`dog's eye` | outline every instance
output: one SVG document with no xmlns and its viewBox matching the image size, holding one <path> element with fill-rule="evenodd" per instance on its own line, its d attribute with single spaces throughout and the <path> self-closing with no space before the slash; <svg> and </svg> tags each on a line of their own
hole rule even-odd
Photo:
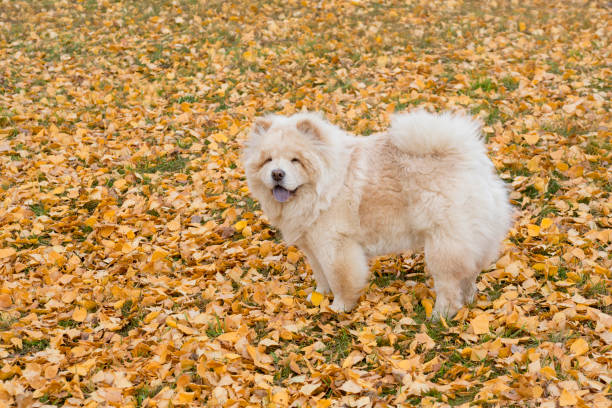
<svg viewBox="0 0 612 408">
<path fill-rule="evenodd" d="M 296 158 L 293 158 L 291 161 L 292 163 L 301 164 L 300 160 Z"/>
<path fill-rule="evenodd" d="M 271 158 L 267 158 L 262 164 L 262 166 L 272 161 L 272 160 Z"/>
</svg>

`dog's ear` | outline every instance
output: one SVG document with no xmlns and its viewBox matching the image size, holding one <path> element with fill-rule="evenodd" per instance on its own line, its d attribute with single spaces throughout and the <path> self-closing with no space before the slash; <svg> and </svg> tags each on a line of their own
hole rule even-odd
<svg viewBox="0 0 612 408">
<path fill-rule="evenodd" d="M 297 122 L 296 126 L 298 130 L 302 133 L 311 137 L 319 141 L 323 140 L 322 136 L 322 132 L 320 128 L 317 123 L 313 120 L 309 118 L 305 118 Z"/>
<path fill-rule="evenodd" d="M 272 119 L 265 117 L 261 117 L 256 119 L 253 125 L 252 129 L 252 133 L 257 135 L 261 135 L 267 132 L 271 126 L 272 124 Z"/>
</svg>

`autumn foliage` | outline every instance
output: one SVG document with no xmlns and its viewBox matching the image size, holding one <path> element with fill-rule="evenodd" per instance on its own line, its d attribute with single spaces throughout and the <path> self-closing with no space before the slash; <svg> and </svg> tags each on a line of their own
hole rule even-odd
<svg viewBox="0 0 612 408">
<path fill-rule="evenodd" d="M 132 1 L 0 0 L 0 406 L 190 406 L 260 407 L 470 406 L 611 407 L 612 326 L 610 284 L 612 225 L 611 15 L 608 1 L 297 1 L 173 0 Z M 510 189 L 517 216 L 498 262 L 479 277 L 477 299 L 453 320 L 427 321 L 435 296 L 420 253 L 380 258 L 372 263 L 372 282 L 354 313 L 330 314 L 328 297 L 305 298 L 315 284 L 301 252 L 284 244 L 249 196 L 240 162 L 240 147 L 255 116 L 270 112 L 288 114 L 304 109 L 323 111 L 331 121 L 363 136 L 388 127 L 389 113 L 418 107 L 433 110 L 450 109 L 473 113 L 481 120 L 491 159 Z"/>
</svg>

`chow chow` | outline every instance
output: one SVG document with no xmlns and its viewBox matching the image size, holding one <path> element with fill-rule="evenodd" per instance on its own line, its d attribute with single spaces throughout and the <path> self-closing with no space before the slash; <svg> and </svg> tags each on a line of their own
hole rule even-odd
<svg viewBox="0 0 612 408">
<path fill-rule="evenodd" d="M 433 317 L 454 316 L 463 305 L 472 301 L 476 290 L 475 282 L 480 271 L 496 260 L 500 244 L 511 224 L 511 208 L 504 183 L 499 179 L 487 155 L 478 124 L 472 118 L 452 113 L 433 114 L 424 111 L 393 115 L 390 128 L 385 132 L 365 137 L 351 135 L 315 113 L 299 113 L 288 117 L 271 115 L 256 119 L 243 153 L 243 160 L 249 188 L 272 224 L 279 228 L 285 241 L 298 246 L 306 255 L 316 281 L 316 292 L 333 293 L 334 299 L 330 307 L 337 312 L 349 311 L 355 306 L 369 280 L 368 258 L 384 254 L 423 248 L 427 267 L 433 277 L 436 296 Z"/>
</svg>

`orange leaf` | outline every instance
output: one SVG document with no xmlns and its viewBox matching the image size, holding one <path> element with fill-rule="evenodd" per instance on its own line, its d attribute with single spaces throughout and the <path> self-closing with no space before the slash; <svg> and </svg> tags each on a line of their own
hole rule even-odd
<svg viewBox="0 0 612 408">
<path fill-rule="evenodd" d="M 0 259 L 7 258 L 15 254 L 16 252 L 16 250 L 15 249 L 11 247 L 6 247 L 8 248 L 4 248 L 0 249 Z"/>
<path fill-rule="evenodd" d="M 482 313 L 471 320 L 470 324 L 475 334 L 477 335 L 489 333 L 489 327 L 490 315 L 486 313 Z"/>
<path fill-rule="evenodd" d="M 77 322 L 84 322 L 87 316 L 87 310 L 81 307 L 76 307 L 73 312 L 72 317 L 72 319 L 76 321 Z"/>
</svg>

